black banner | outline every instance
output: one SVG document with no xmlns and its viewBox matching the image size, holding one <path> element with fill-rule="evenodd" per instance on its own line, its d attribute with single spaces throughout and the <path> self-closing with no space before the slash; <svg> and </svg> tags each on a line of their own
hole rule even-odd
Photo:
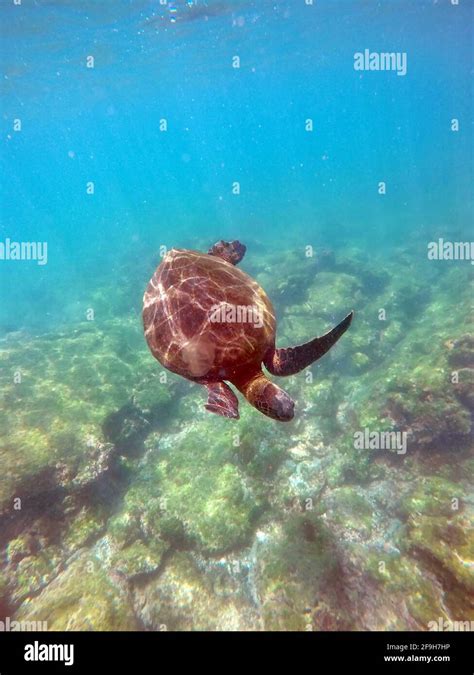
<svg viewBox="0 0 474 675">
<path fill-rule="evenodd" d="M 365 668 L 376 672 L 399 673 L 444 673 L 469 674 L 473 672 L 472 649 L 472 637 L 469 632 L 425 633 L 201 633 L 144 632 L 140 633 L 74 633 L 70 632 L 24 633 L 0 633 L 0 675 L 16 675 L 26 673 L 83 673 L 112 672 L 153 673 L 178 668 L 234 670 L 238 667 L 254 670 L 258 658 L 266 671 L 275 664 L 281 670 L 285 666 L 291 671 L 311 666 L 311 672 L 329 672 L 330 668 L 352 670 Z"/>
</svg>

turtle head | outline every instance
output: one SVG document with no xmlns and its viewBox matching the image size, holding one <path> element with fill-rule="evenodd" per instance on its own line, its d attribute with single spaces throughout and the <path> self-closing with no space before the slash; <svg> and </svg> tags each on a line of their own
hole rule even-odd
<svg viewBox="0 0 474 675">
<path fill-rule="evenodd" d="M 213 255 L 219 257 L 229 263 L 236 265 L 241 261 L 245 254 L 246 250 L 246 246 L 236 240 L 228 242 L 220 240 L 211 247 L 208 252 L 209 255 Z"/>
<path fill-rule="evenodd" d="M 260 369 L 255 372 L 245 372 L 232 378 L 231 382 L 238 388 L 248 401 L 252 405 L 265 415 L 273 419 L 284 422 L 292 420 L 294 415 L 294 402 L 287 393 L 268 379 Z"/>
</svg>

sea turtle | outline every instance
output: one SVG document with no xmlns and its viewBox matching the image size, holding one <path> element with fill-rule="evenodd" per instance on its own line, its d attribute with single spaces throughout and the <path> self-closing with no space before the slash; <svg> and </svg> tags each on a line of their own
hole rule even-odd
<svg viewBox="0 0 474 675">
<path fill-rule="evenodd" d="M 146 339 L 153 356 L 167 369 L 206 387 L 208 392 L 207 410 L 229 418 L 238 418 L 238 399 L 226 381 L 232 384 L 262 413 L 276 420 L 290 421 L 294 414 L 294 403 L 288 394 L 268 379 L 262 371 L 262 362 L 271 375 L 288 376 L 301 371 L 326 353 L 349 327 L 353 316 L 352 311 L 334 328 L 324 335 L 302 345 L 285 349 L 275 349 L 276 320 L 273 307 L 266 294 L 256 281 L 236 267 L 245 254 L 246 247 L 238 241 L 219 241 L 205 253 L 191 250 L 173 249 L 167 252 L 148 284 L 143 299 L 143 320 Z"/>
</svg>

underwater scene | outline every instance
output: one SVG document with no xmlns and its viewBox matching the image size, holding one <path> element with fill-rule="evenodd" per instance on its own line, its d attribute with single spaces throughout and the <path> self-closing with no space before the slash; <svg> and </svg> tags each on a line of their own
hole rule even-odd
<svg viewBox="0 0 474 675">
<path fill-rule="evenodd" d="M 474 3 L 463 0 L 0 0 L 2 95 L 0 185 L 0 630 L 31 626 L 50 631 L 426 631 L 474 629 L 473 475 L 474 419 L 472 40 Z"/>
</svg>

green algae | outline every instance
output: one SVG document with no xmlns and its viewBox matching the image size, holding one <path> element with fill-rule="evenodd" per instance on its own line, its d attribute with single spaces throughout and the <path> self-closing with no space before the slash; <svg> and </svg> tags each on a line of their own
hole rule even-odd
<svg viewBox="0 0 474 675">
<path fill-rule="evenodd" d="M 97 558 L 87 554 L 83 554 L 58 576 L 37 596 L 21 607 L 13 618 L 18 621 L 27 620 L 46 621 L 50 631 L 73 630 L 136 630 L 138 626 L 134 615 L 129 606 L 127 592 L 109 579 Z"/>
<path fill-rule="evenodd" d="M 289 437 L 270 420 L 264 419 L 259 421 L 257 412 L 250 408 L 242 407 L 240 420 L 235 431 L 238 435 L 233 435 L 233 447 L 235 455 L 245 475 L 254 480 L 252 484 L 255 489 L 259 489 L 259 482 L 272 480 L 273 475 L 287 455 L 288 447 L 290 443 Z"/>
<path fill-rule="evenodd" d="M 167 514 L 177 519 L 182 525 L 187 537 L 195 541 L 204 549 L 214 553 L 243 545 L 248 539 L 255 510 L 255 503 L 239 469 L 225 460 L 232 448 L 230 433 L 205 433 L 204 438 L 213 439 L 203 444 L 202 430 L 190 432 L 173 444 L 173 450 L 164 457 L 159 458 L 155 466 L 156 482 L 165 501 Z M 217 423 L 210 422 L 209 426 L 217 427 Z"/>
<path fill-rule="evenodd" d="M 439 476 L 434 475 L 429 477 L 421 479 L 410 493 L 405 498 L 400 506 L 400 513 L 406 517 L 409 517 L 415 514 L 420 514 L 426 516 L 450 517 L 456 514 L 453 508 L 453 500 L 458 500 L 463 491 L 460 486 Z"/>
<path fill-rule="evenodd" d="M 100 509 L 95 509 L 83 507 L 79 512 L 74 515 L 63 537 L 64 546 L 71 551 L 75 551 L 95 541 L 105 529 L 105 514 L 100 513 Z"/>
<path fill-rule="evenodd" d="M 9 541 L 9 542 L 6 548 L 6 555 L 8 561 L 14 563 L 26 557 L 30 554 L 31 550 L 31 546 L 28 535 L 23 535 Z"/>
<path fill-rule="evenodd" d="M 0 603 L 4 602 L 6 598 L 8 586 L 8 581 L 7 576 L 2 570 L 0 573 Z"/>
<path fill-rule="evenodd" d="M 359 371 L 365 370 L 371 365 L 371 361 L 368 355 L 362 352 L 355 352 L 352 358 L 352 364 L 355 369 Z"/>
<path fill-rule="evenodd" d="M 220 584 L 210 575 L 203 573 L 187 553 L 177 552 L 167 561 L 162 574 L 137 592 L 142 611 L 142 616 L 145 626 L 154 630 L 183 631 L 215 631 L 260 630 L 260 622 L 256 611 L 249 601 L 238 594 L 220 592 Z"/>
<path fill-rule="evenodd" d="M 448 589 L 452 579 L 472 593 L 474 589 L 473 562 L 474 554 L 474 547 L 472 537 L 472 528 L 467 521 L 461 517 L 456 517 L 448 521 L 444 518 L 438 518 L 426 516 L 415 516 L 410 519 L 410 526 L 408 532 L 409 547 L 415 550 L 424 557 L 426 565 L 433 570 L 435 574 L 443 580 Z"/>
<path fill-rule="evenodd" d="M 373 508 L 364 496 L 360 494 L 358 490 L 351 486 L 344 486 L 331 491 L 331 503 L 336 510 L 334 514 L 334 521 L 344 526 L 345 530 L 359 532 L 366 536 L 370 535 L 372 528 Z"/>
<path fill-rule="evenodd" d="M 463 285 L 459 305 L 454 309 L 451 304 L 451 295 L 446 287 L 442 286 L 435 300 L 427 304 L 423 313 L 390 351 L 390 360 L 382 359 L 380 365 L 375 362 L 373 368 L 359 379 L 353 403 L 365 415 L 361 420 L 361 426 L 367 426 L 373 420 L 391 419 L 400 428 L 410 429 L 413 445 L 421 447 L 442 447 L 450 437 L 456 443 L 464 444 L 468 441 L 472 424 L 469 413 L 456 396 L 456 390 L 450 379 L 452 370 L 448 361 L 452 353 L 446 345 L 458 336 L 465 335 L 468 318 L 462 307 L 462 295 L 467 300 L 469 292 L 467 286 Z"/>
<path fill-rule="evenodd" d="M 257 591 L 261 601 L 261 611 L 265 630 L 287 630 L 291 631 L 318 630 L 327 628 L 315 609 L 318 605 L 323 604 L 330 608 L 329 613 L 333 628 L 347 627 L 350 623 L 350 618 L 341 607 L 335 588 L 335 584 L 340 572 L 336 546 L 330 531 L 316 512 L 308 512 L 303 514 L 293 514 L 279 527 L 273 530 L 260 545 L 260 553 L 258 557 Z"/>
<path fill-rule="evenodd" d="M 406 630 L 408 626 L 412 629 L 427 630 L 429 622 L 440 617 L 448 618 L 442 595 L 431 577 L 427 575 L 426 570 L 415 560 L 403 553 L 397 552 L 389 553 L 383 550 L 376 550 L 372 548 L 359 547 L 358 551 L 354 555 L 360 556 L 360 563 L 369 577 L 376 581 L 381 593 L 386 597 L 390 597 L 393 604 L 397 603 L 400 607 L 404 607 L 410 621 L 408 624 L 402 617 L 398 617 L 395 624 L 391 626 L 392 630 Z"/>
<path fill-rule="evenodd" d="M 235 448 L 232 426 L 222 430 L 219 419 L 208 417 L 203 424 L 208 431 L 192 427 L 181 433 L 164 435 L 160 438 L 158 450 L 150 451 L 145 462 L 136 476 L 134 484 L 125 496 L 125 512 L 135 516 L 140 522 L 140 526 L 147 536 L 160 536 L 177 545 L 185 541 L 211 553 L 215 553 L 241 546 L 248 541 L 257 510 L 257 501 L 241 470 L 231 461 Z M 119 525 L 115 519 L 114 528 Z"/>
<path fill-rule="evenodd" d="M 333 319 L 334 315 L 340 315 L 342 319 L 352 308 L 355 304 L 357 306 L 362 298 L 362 285 L 359 279 L 355 276 L 343 272 L 321 271 L 317 276 L 309 294 L 309 299 L 312 301 L 315 313 L 329 320 Z"/>
<path fill-rule="evenodd" d="M 50 546 L 34 554 L 29 553 L 8 567 L 8 592 L 10 601 L 14 604 L 30 599 L 51 582 L 56 577 L 61 564 L 61 550 L 56 546 Z M 18 540 L 14 540 L 13 546 L 18 546 Z"/>
<path fill-rule="evenodd" d="M 118 547 L 121 548 L 128 546 L 141 536 L 142 532 L 140 524 L 139 511 L 133 505 L 133 498 L 136 493 L 130 490 L 126 496 L 126 510 L 122 511 L 118 514 L 110 518 L 107 524 L 107 532 L 113 539 Z"/>
<path fill-rule="evenodd" d="M 317 379 L 309 383 L 304 382 L 301 386 L 301 397 L 305 402 L 305 412 L 310 415 L 314 426 L 327 438 L 333 438 L 340 433 L 341 429 L 336 416 L 339 403 L 338 396 L 338 389 L 336 384 L 328 378 Z"/>
<path fill-rule="evenodd" d="M 111 567 L 129 580 L 156 572 L 159 568 L 164 554 L 168 548 L 165 543 L 157 539 L 153 539 L 148 546 L 143 542 L 138 540 L 122 549 L 113 555 L 111 561 Z"/>
<path fill-rule="evenodd" d="M 22 601 L 35 595 L 38 591 L 49 583 L 54 577 L 55 570 L 50 561 L 42 557 L 31 556 L 24 558 L 19 562 L 14 574 L 15 586 L 11 596 L 13 602 Z"/>
<path fill-rule="evenodd" d="M 173 399 L 173 388 L 171 382 L 161 383 L 156 369 L 144 344 L 140 327 L 133 321 L 111 320 L 96 327 L 90 325 L 58 339 L 46 336 L 9 344 L 1 356 L 0 382 L 2 393 L 2 422 L 0 434 L 0 459 L 3 469 L 0 481 L 0 506 L 9 507 L 16 492 L 24 490 L 31 494 L 37 489 L 45 489 L 37 477 L 49 475 L 54 485 L 56 478 L 52 475 L 59 462 L 76 471 L 90 462 L 90 448 L 104 443 L 103 425 L 108 415 L 116 412 L 135 398 L 155 420 Z M 21 373 L 21 381 L 17 382 L 14 378 L 16 372 Z M 130 346 L 124 349 L 124 342 Z"/>
<path fill-rule="evenodd" d="M 328 482 L 331 487 L 336 487 L 342 484 L 350 484 L 365 485 L 373 480 L 383 477 L 385 470 L 383 466 L 379 465 L 374 462 L 374 452 L 363 449 L 355 449 L 353 439 L 349 438 L 343 440 L 338 443 L 339 451 L 334 454 L 333 460 L 328 468 L 326 473 Z"/>
</svg>

